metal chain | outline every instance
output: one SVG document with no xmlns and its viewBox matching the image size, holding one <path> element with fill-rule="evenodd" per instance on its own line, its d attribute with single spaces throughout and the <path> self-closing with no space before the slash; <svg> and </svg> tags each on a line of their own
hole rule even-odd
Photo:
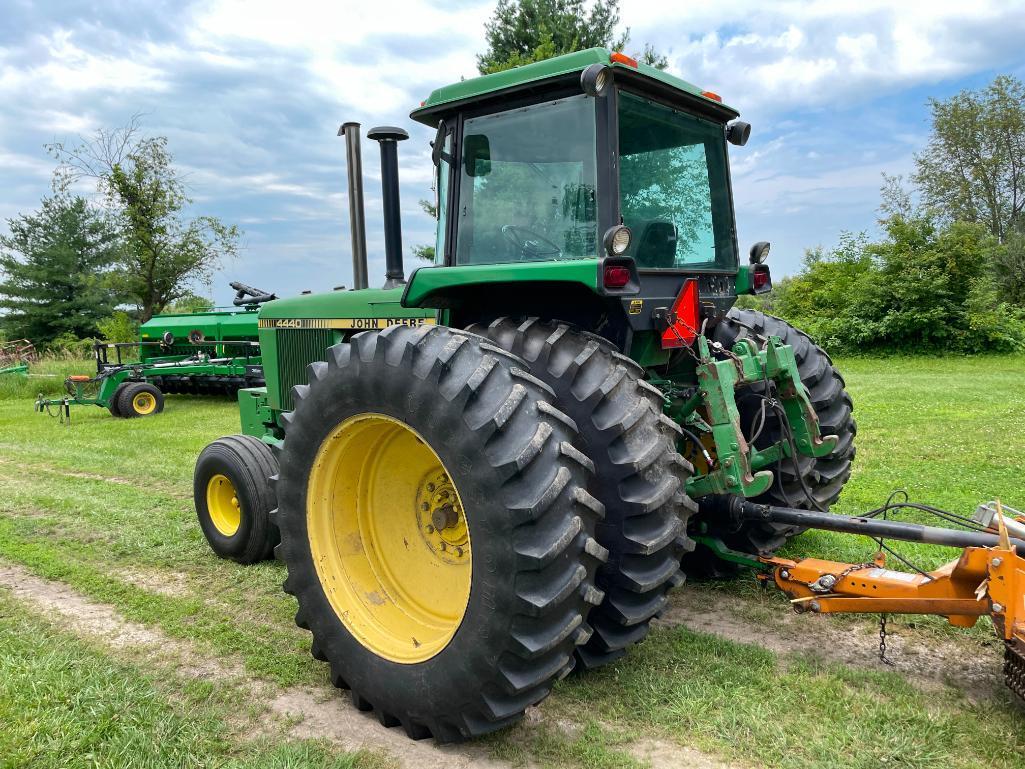
<svg viewBox="0 0 1025 769">
<path fill-rule="evenodd" d="M 887 614 L 880 614 L 879 633 L 879 657 L 880 661 L 887 665 L 893 666 L 894 663 L 886 657 L 887 643 L 886 645 L 887 629 Z"/>
</svg>

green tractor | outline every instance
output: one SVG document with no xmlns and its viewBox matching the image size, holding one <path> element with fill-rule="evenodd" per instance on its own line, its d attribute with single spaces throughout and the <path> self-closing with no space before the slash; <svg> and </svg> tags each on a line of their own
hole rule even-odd
<svg viewBox="0 0 1025 769">
<path fill-rule="evenodd" d="M 738 295 L 769 291 L 768 243 L 756 244 L 742 265 L 736 235 L 727 149 L 745 144 L 751 128 L 716 95 L 608 49 L 591 49 L 438 88 L 410 117 L 432 128 L 438 210 L 436 263 L 403 277 L 396 154 L 404 130 L 386 126 L 367 133 L 381 146 L 387 277 L 384 289 L 367 289 L 358 124 L 346 124 L 356 289 L 282 299 L 260 308 L 259 331 L 267 387 L 239 391 L 242 433 L 208 445 L 197 462 L 193 488 L 200 524 L 215 553 L 247 564 L 275 554 L 288 567 L 284 589 L 298 600 L 297 624 L 312 632 L 312 656 L 329 663 L 333 684 L 350 691 L 353 704 L 414 737 L 456 741 L 491 732 L 517 720 L 570 671 L 608 664 L 645 636 L 687 567 L 708 569 L 718 557 L 742 561 L 773 552 L 802 525 L 737 514 L 736 499 L 823 512 L 840 494 L 854 458 L 852 404 L 829 357 L 801 331 L 763 313 L 733 308 Z"/>
</svg>

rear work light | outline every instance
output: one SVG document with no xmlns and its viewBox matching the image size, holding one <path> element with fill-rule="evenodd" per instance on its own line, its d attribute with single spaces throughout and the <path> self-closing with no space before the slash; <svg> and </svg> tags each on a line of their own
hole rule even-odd
<svg viewBox="0 0 1025 769">
<path fill-rule="evenodd" d="M 630 271 L 626 266 L 608 265 L 604 267 L 603 284 L 606 289 L 620 289 L 625 287 L 630 281 L 631 276 Z"/>
<path fill-rule="evenodd" d="M 667 326 L 662 334 L 661 345 L 663 349 L 679 348 L 691 345 L 697 339 L 700 320 L 700 313 L 698 281 L 692 278 L 685 282 L 672 307 L 666 318 Z"/>
</svg>

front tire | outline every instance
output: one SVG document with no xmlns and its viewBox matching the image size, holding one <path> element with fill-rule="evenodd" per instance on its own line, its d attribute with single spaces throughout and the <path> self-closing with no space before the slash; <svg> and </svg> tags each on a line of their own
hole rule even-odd
<svg viewBox="0 0 1025 769">
<path fill-rule="evenodd" d="M 252 564 L 269 558 L 279 540 L 277 529 L 269 518 L 277 502 L 270 478 L 277 473 L 277 463 L 269 446 L 253 436 L 234 435 L 221 438 L 208 445 L 199 456 L 194 473 L 194 502 L 200 527 L 214 554 L 244 564 Z"/>
<path fill-rule="evenodd" d="M 611 553 L 608 562 L 598 570 L 597 584 L 605 593 L 605 599 L 589 616 L 595 632 L 589 642 L 576 651 L 583 667 L 592 669 L 623 656 L 626 647 L 646 637 L 651 619 L 663 609 L 668 591 L 685 580 L 680 570 L 681 556 L 695 545 L 686 535 L 686 522 L 696 507 L 682 489 L 694 468 L 675 451 L 679 428 L 662 412 L 663 395 L 642 379 L 643 371 L 635 362 L 619 353 L 607 340 L 560 323 L 533 318 L 521 321 L 501 317 L 488 326 L 470 327 L 526 361 L 533 373 L 554 389 L 560 406 L 579 426 L 582 451 L 596 464 L 592 493 L 605 506 L 606 516 L 597 531 L 598 541 Z"/>
<path fill-rule="evenodd" d="M 553 682 L 573 669 L 573 649 L 591 635 L 585 616 L 602 597 L 593 576 L 605 553 L 592 535 L 603 508 L 585 491 L 593 471 L 589 461 L 571 445 L 577 434 L 572 421 L 553 406 L 553 395 L 514 358 L 475 335 L 435 326 L 394 326 L 379 332 L 364 332 L 327 350 L 327 360 L 309 366 L 309 385 L 294 387 L 295 410 L 283 416 L 286 435 L 281 453 L 276 520 L 283 538 L 277 552 L 289 571 L 284 588 L 298 600 L 297 624 L 313 633 L 313 655 L 330 663 L 333 684 L 348 690 L 357 709 L 374 711 L 384 726 L 402 725 L 409 737 L 456 741 L 501 729 L 549 694 Z"/>
</svg>

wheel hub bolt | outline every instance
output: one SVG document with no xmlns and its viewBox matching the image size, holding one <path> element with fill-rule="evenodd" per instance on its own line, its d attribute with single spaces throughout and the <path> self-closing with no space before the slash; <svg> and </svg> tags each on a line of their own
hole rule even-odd
<svg viewBox="0 0 1025 769">
<path fill-rule="evenodd" d="M 458 518 L 455 508 L 451 505 L 445 505 L 436 509 L 432 514 L 432 521 L 434 528 L 440 531 L 455 526 L 457 522 Z"/>
</svg>

